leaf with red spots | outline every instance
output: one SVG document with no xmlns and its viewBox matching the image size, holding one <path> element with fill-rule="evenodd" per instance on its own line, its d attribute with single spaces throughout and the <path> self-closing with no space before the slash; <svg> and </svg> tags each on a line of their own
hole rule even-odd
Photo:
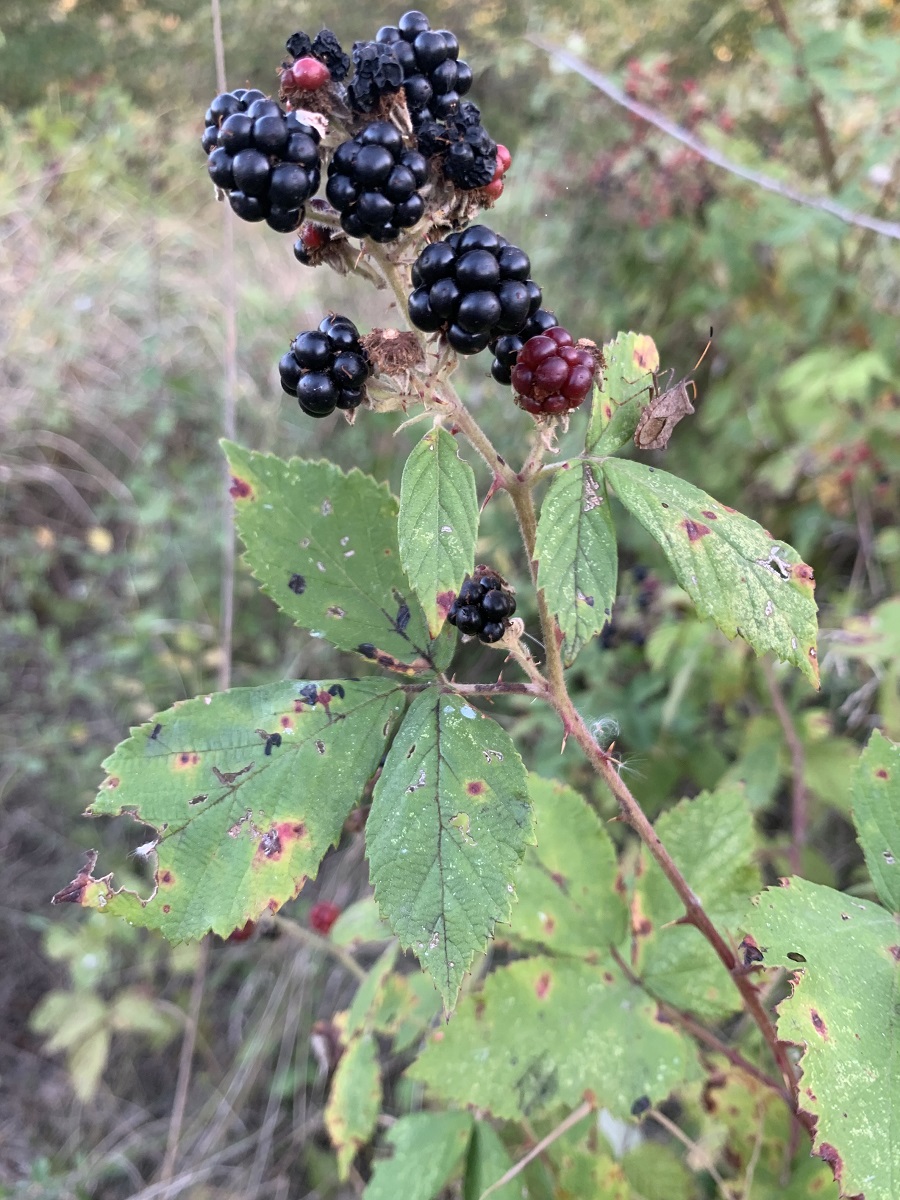
<svg viewBox="0 0 900 1200">
<path fill-rule="evenodd" d="M 400 556 L 404 568 L 424 610 L 432 636 L 437 636 L 444 624 L 449 606 L 467 574 L 473 570 L 479 518 L 474 472 L 471 467 L 459 454 L 456 438 L 438 426 L 425 435 L 411 453 L 404 468 L 401 484 L 398 526 Z"/>
<path fill-rule="evenodd" d="M 853 815 L 870 874 L 879 897 L 892 911 L 900 912 L 900 746 L 890 741 L 877 730 L 872 735 L 859 761 L 854 780 L 852 797 Z"/>
<path fill-rule="evenodd" d="M 402 693 L 386 678 L 343 683 L 338 694 L 330 695 L 327 684 L 294 682 L 239 689 L 181 702 L 134 731 L 103 764 L 109 774 L 89 812 L 94 816 L 127 814 L 155 831 L 155 839 L 141 847 L 141 857 L 157 866 L 146 898 L 124 888 L 115 890 L 111 876 L 95 879 L 91 870 L 80 874 L 77 894 L 66 888 L 56 897 L 123 917 L 133 924 L 158 929 L 174 942 L 200 937 L 210 929 L 224 937 L 297 895 L 308 878 L 314 878 L 325 852 L 339 840 L 345 819 L 378 766 L 403 705 Z M 269 739 L 276 731 L 281 744 L 273 748 Z"/>
<path fill-rule="evenodd" d="M 656 1002 L 626 977 L 611 958 L 601 957 L 596 965 L 568 958 L 537 957 L 520 960 L 492 972 L 479 992 L 465 995 L 448 1026 L 437 1031 L 407 1074 L 426 1084 L 436 1097 L 485 1109 L 498 1118 L 536 1117 L 559 1110 L 560 1105 L 575 1108 L 589 1091 L 615 1116 L 628 1119 L 635 1100 L 644 1095 L 658 1103 L 678 1084 L 697 1078 L 699 1071 L 693 1042 L 672 1025 L 658 1020 Z"/>
<path fill-rule="evenodd" d="M 375 1132 L 382 1101 L 382 1089 L 377 1044 L 372 1033 L 365 1032 L 351 1038 L 341 1057 L 333 1078 L 324 1116 L 326 1128 L 336 1152 L 339 1179 L 346 1182 L 353 1161 L 360 1149 L 368 1143 Z"/>
<path fill-rule="evenodd" d="M 620 500 L 662 547 L 679 581 L 701 614 L 712 619 L 727 637 L 742 636 L 758 654 L 769 652 L 799 668 L 810 681 L 818 687 L 817 628 L 813 573 L 789 544 L 775 541 L 758 523 L 718 502 L 697 487 L 666 472 L 632 461 L 609 459 L 603 465 L 603 472 Z"/>
<path fill-rule="evenodd" d="M 370 873 L 380 908 L 405 949 L 412 949 L 439 989 L 447 1010 L 452 1008 L 464 976 L 477 952 L 483 951 L 497 921 L 509 921 L 514 893 L 514 881 L 527 845 L 534 839 L 525 769 L 513 743 L 502 728 L 458 696 L 431 690 L 416 697 L 391 747 L 375 791 L 366 829 Z"/>
<path fill-rule="evenodd" d="M 734 785 L 681 802 L 658 818 L 654 829 L 720 932 L 739 942 L 735 935 L 751 897 L 760 889 L 760 875 L 754 859 L 756 844 L 752 818 L 742 786 Z M 709 1020 L 719 1020 L 741 1008 L 741 997 L 714 951 L 693 926 L 675 924 L 684 912 L 681 902 L 655 861 L 645 851 L 633 898 L 634 967 L 653 995 Z"/>
<path fill-rule="evenodd" d="M 248 493 L 235 496 L 236 525 L 246 548 L 245 557 L 262 588 L 297 624 L 342 649 L 355 652 L 389 670 L 408 675 L 434 672 L 448 665 L 457 641 L 452 626 L 434 640 L 429 634 L 425 615 L 402 568 L 397 535 L 397 502 L 387 488 L 356 469 L 346 474 L 332 463 L 289 459 L 249 451 L 231 443 L 223 443 L 232 474 L 247 484 Z"/>
<path fill-rule="evenodd" d="M 567 468 L 558 471 L 542 504 L 536 539 L 535 556 L 538 561 L 538 586 L 543 590 L 551 612 L 556 618 L 563 636 L 561 650 L 565 664 L 570 665 L 582 647 L 601 630 L 609 618 L 616 592 L 618 553 L 615 530 L 605 485 L 599 467 L 575 460 Z"/>
<path fill-rule="evenodd" d="M 643 334 L 619 332 L 615 340 L 603 346 L 604 367 L 602 383 L 595 387 L 590 421 L 586 439 L 586 453 L 600 456 L 614 453 L 632 439 L 643 409 L 651 401 L 654 373 L 659 367 L 659 353 L 652 338 Z"/>
<path fill-rule="evenodd" d="M 512 913 L 512 940 L 517 944 L 539 945 L 556 953 L 583 956 L 606 952 L 610 945 L 619 945 L 627 934 L 627 910 L 623 896 L 616 888 L 617 866 L 615 850 L 603 825 L 581 796 L 571 788 L 531 775 L 528 784 L 536 822 L 537 844 L 528 849 L 518 879 L 519 900 Z"/>
<path fill-rule="evenodd" d="M 843 1196 L 863 1195 L 866 1200 L 895 1200 L 900 1193 L 900 1045 L 900 918 L 879 906 L 799 878 L 791 878 L 783 887 L 765 889 L 744 923 L 763 951 L 766 965 L 785 967 L 793 976 L 792 994 L 778 1006 L 778 1036 L 802 1048 L 799 1106 L 815 1118 L 814 1151 L 832 1167 Z"/>
</svg>

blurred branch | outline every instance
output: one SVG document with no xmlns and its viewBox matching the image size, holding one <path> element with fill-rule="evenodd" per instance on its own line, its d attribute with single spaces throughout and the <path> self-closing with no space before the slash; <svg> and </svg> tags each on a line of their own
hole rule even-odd
<svg viewBox="0 0 900 1200">
<path fill-rule="evenodd" d="M 480 1200 L 485 1200 L 493 1193 L 518 1176 L 525 1167 L 572 1127 L 586 1118 L 592 1110 L 592 1106 L 589 1101 L 585 1101 L 571 1113 L 519 1160 L 499 1179 L 481 1194 Z"/>
<path fill-rule="evenodd" d="M 773 707 L 782 729 L 790 753 L 792 782 L 790 867 L 794 875 L 799 875 L 801 870 L 801 855 L 807 841 L 808 814 L 807 791 L 804 779 L 805 771 L 805 751 L 792 716 L 779 686 L 772 663 L 768 658 L 761 658 L 760 663 Z"/>
<path fill-rule="evenodd" d="M 795 64 L 795 75 L 808 89 L 809 96 L 808 103 L 822 162 L 828 182 L 830 192 L 834 195 L 841 189 L 836 169 L 836 157 L 822 109 L 824 97 L 811 78 L 803 59 L 803 45 L 790 23 L 786 12 L 780 0 L 767 0 L 767 5 L 776 23 L 789 42 L 794 52 Z"/>
<path fill-rule="evenodd" d="M 813 197 L 773 178 L 733 161 L 651 107 L 630 97 L 610 79 L 584 62 L 572 53 L 539 36 L 530 35 L 528 40 L 559 62 L 579 74 L 618 105 L 685 145 L 706 161 L 765 190 L 798 204 L 824 212 L 850 225 L 862 228 L 892 239 L 900 240 L 900 223 L 887 221 L 866 214 L 853 211 L 831 199 Z"/>
</svg>

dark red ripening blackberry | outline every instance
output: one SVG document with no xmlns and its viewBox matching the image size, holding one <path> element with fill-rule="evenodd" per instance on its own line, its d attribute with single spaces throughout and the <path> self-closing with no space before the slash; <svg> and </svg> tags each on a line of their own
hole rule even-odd
<svg viewBox="0 0 900 1200">
<path fill-rule="evenodd" d="M 466 579 L 448 613 L 447 620 L 464 635 L 477 636 L 481 642 L 489 644 L 499 641 L 504 635 L 509 625 L 509 618 L 516 612 L 516 602 L 514 596 L 504 588 L 502 579 L 487 568 L 477 568 L 474 576 Z"/>
<path fill-rule="evenodd" d="M 442 331 L 450 345 L 461 354 L 475 354 L 501 335 L 518 333 L 540 307 L 541 289 L 529 278 L 530 262 L 526 253 L 484 225 L 474 225 L 425 247 L 412 268 L 413 291 L 408 302 L 409 316 L 414 325 L 425 332 Z"/>
<path fill-rule="evenodd" d="M 360 343 L 358 330 L 349 318 L 335 314 L 322 319 L 317 330 L 299 332 L 290 349 L 278 363 L 283 391 L 297 398 L 303 413 L 318 418 L 327 416 L 337 408 L 347 411 L 357 408 L 365 395 L 365 384 L 370 372 L 368 355 Z"/>
<path fill-rule="evenodd" d="M 534 416 L 559 416 L 579 406 L 584 400 L 592 385 L 595 372 L 595 360 L 588 351 L 575 346 L 571 334 L 562 327 L 554 326 L 544 333 L 529 339 L 518 353 L 516 363 L 511 372 L 511 379 L 517 405 Z"/>
<path fill-rule="evenodd" d="M 548 329 L 558 326 L 558 320 L 552 312 L 539 307 L 518 334 L 507 334 L 493 340 L 489 346 L 495 357 L 491 366 L 491 373 L 496 382 L 506 385 L 511 384 L 512 368 L 516 365 L 517 357 L 523 346 L 530 338 L 545 333 Z"/>
<path fill-rule="evenodd" d="M 338 146 L 329 165 L 326 197 L 341 216 L 341 226 L 348 235 L 384 243 L 397 238 L 403 229 L 416 224 L 424 214 L 425 203 L 418 190 L 427 180 L 427 163 L 420 153 L 405 149 L 402 134 L 389 122 L 377 121 L 369 124 L 354 138 Z"/>
<path fill-rule="evenodd" d="M 252 222 L 265 220 L 269 226 L 279 232 L 290 232 L 298 228 L 304 218 L 304 202 L 317 191 L 320 183 L 319 131 L 300 121 L 295 112 L 285 113 L 279 104 L 256 89 L 238 89 L 217 96 L 206 113 L 206 126 L 201 143 L 208 156 L 208 173 L 214 184 L 228 193 L 232 209 L 241 218 Z"/>
</svg>

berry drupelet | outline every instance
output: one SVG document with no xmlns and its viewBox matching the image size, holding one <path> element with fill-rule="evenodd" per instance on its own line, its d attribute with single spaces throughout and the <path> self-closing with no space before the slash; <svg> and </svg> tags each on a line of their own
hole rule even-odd
<svg viewBox="0 0 900 1200">
<path fill-rule="evenodd" d="M 461 354 L 475 354 L 501 335 L 518 333 L 541 306 L 541 289 L 529 278 L 530 262 L 525 252 L 509 243 L 486 226 L 474 225 L 425 247 L 412 268 L 413 291 L 408 302 L 409 317 L 414 325 L 425 332 L 442 331 L 450 345 Z"/>
<path fill-rule="evenodd" d="M 518 355 L 527 341 L 558 325 L 558 320 L 552 312 L 539 307 L 518 334 L 506 334 L 493 340 L 489 346 L 495 357 L 491 366 L 491 373 L 496 382 L 509 386 L 512 376 L 512 369 L 516 363 Z"/>
<path fill-rule="evenodd" d="M 511 372 L 511 379 L 517 405 L 535 416 L 560 416 L 577 407 L 583 402 L 591 387 L 595 372 L 595 360 L 589 351 L 575 346 L 571 334 L 562 327 L 554 326 L 544 333 L 529 339 L 518 353 L 516 363 Z"/>
<path fill-rule="evenodd" d="M 504 588 L 502 580 L 493 572 L 485 568 L 479 568 L 473 577 L 464 582 L 456 599 L 448 612 L 447 619 L 462 634 L 477 637 L 486 644 L 495 643 L 503 637 L 509 625 L 509 619 L 516 611 L 516 602 L 514 596 Z"/>
<path fill-rule="evenodd" d="M 255 89 L 237 89 L 217 96 L 206 113 L 206 126 L 201 143 L 208 156 L 208 173 L 214 184 L 229 193 L 229 202 L 236 215 L 250 222 L 263 221 L 278 232 L 290 232 L 298 228 L 304 217 L 304 202 L 317 191 L 320 184 L 319 131 L 299 120 L 296 113 L 285 113 L 277 102 Z"/>
<path fill-rule="evenodd" d="M 299 333 L 292 343 L 291 349 L 278 363 L 283 391 L 297 398 L 303 413 L 318 418 L 327 416 L 337 408 L 347 411 L 357 408 L 364 397 L 365 384 L 370 372 L 368 355 L 360 343 L 358 330 L 349 318 L 335 314 L 327 316 L 320 323 L 318 329 Z"/>
<path fill-rule="evenodd" d="M 421 153 L 405 149 L 402 136 L 395 126 L 385 120 L 369 123 L 356 137 L 339 145 L 328 168 L 327 199 L 341 215 L 341 227 L 351 236 L 370 239 L 382 243 L 396 239 L 402 230 L 416 224 L 425 213 L 425 202 L 417 190 L 427 180 L 427 164 Z"/>
</svg>

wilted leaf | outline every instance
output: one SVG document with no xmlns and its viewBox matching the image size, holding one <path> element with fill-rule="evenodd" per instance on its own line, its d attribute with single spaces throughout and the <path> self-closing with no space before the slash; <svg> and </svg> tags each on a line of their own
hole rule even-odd
<svg viewBox="0 0 900 1200">
<path fill-rule="evenodd" d="M 389 679 L 375 678 L 342 684 L 286 682 L 255 688 L 236 689 L 179 703 L 133 732 L 103 764 L 108 774 L 90 811 L 92 816 L 128 814 L 157 833 L 141 850 L 157 859 L 153 890 L 147 900 L 126 889 L 114 890 L 111 875 L 98 880 L 84 873 L 56 897 L 121 916 L 131 923 L 158 929 L 175 942 L 198 937 L 210 930 L 225 936 L 297 895 L 307 879 L 315 876 L 324 853 L 339 839 L 344 821 L 377 767 L 404 699 Z"/>
<path fill-rule="evenodd" d="M 556 953 L 582 956 L 604 952 L 624 939 L 627 931 L 627 911 L 623 897 L 616 889 L 617 859 L 609 835 L 584 800 L 573 789 L 530 775 L 528 785 L 535 818 L 537 845 L 528 848 L 517 882 L 519 898 L 511 918 L 513 940 L 539 944 Z"/>
<path fill-rule="evenodd" d="M 412 949 L 438 986 L 447 1008 L 452 1008 L 463 977 L 477 952 L 483 950 L 496 922 L 508 920 L 514 894 L 513 882 L 533 829 L 524 766 L 509 736 L 497 723 L 478 712 L 462 698 L 434 690 L 419 695 L 411 706 L 391 748 L 375 791 L 366 831 L 371 876 L 379 906 L 405 949 Z"/>
<path fill-rule="evenodd" d="M 648 335 L 620 332 L 615 340 L 602 346 L 605 365 L 602 385 L 594 389 L 591 417 L 586 440 L 586 452 L 599 456 L 612 454 L 632 439 L 643 407 L 650 401 L 653 382 L 653 372 L 659 368 L 659 355 L 654 342 Z"/>
<path fill-rule="evenodd" d="M 479 515 L 474 473 L 470 465 L 459 456 L 456 438 L 438 426 L 424 436 L 409 456 L 402 475 L 398 524 L 400 556 L 403 566 L 425 612 L 431 634 L 436 637 L 443 625 L 448 611 L 466 575 L 473 570 Z"/>
<path fill-rule="evenodd" d="M 663 1099 L 672 1088 L 697 1074 L 695 1046 L 674 1027 L 657 1019 L 657 1005 L 638 987 L 627 980 L 612 959 L 601 959 L 597 965 L 570 959 L 537 957 L 520 960 L 492 972 L 479 993 L 465 996 L 447 1027 L 436 1032 L 408 1073 L 426 1084 L 438 1097 L 487 1109 L 496 1117 L 512 1119 L 549 1112 L 560 1105 L 576 1108 L 588 1090 L 615 1115 L 627 1118 L 635 1101 L 646 1094 L 653 1102 Z"/>
<path fill-rule="evenodd" d="M 880 900 L 894 912 L 900 912 L 900 748 L 875 729 L 860 759 L 854 778 L 852 803 L 854 819 L 870 873 Z"/>
<path fill-rule="evenodd" d="M 767 966 L 781 966 L 794 973 L 793 992 L 778 1007 L 778 1036 L 803 1048 L 800 1105 L 815 1117 L 814 1151 L 831 1166 L 845 1196 L 863 1195 L 866 1200 L 895 1200 L 900 1192 L 900 1142 L 895 1133 L 900 1124 L 900 1014 L 897 1003 L 900 962 L 900 924 L 897 916 L 873 904 L 794 877 L 784 887 L 765 889 L 745 923 L 761 948 Z"/>
<path fill-rule="evenodd" d="M 683 801 L 663 814 L 655 824 L 656 832 L 714 924 L 725 934 L 736 934 L 750 898 L 760 890 L 760 876 L 754 862 L 755 838 L 751 816 L 742 787 L 736 786 Z M 741 998 L 715 952 L 694 927 L 673 924 L 684 912 L 682 903 L 657 864 L 644 851 L 644 869 L 636 885 L 634 921 L 637 950 L 636 970 L 652 993 L 680 1008 L 715 1020 L 741 1008 Z"/>
<path fill-rule="evenodd" d="M 325 1109 L 325 1125 L 337 1153 L 338 1176 L 342 1181 L 348 1178 L 350 1165 L 358 1152 L 371 1138 L 375 1131 L 382 1100 L 381 1079 L 376 1042 L 372 1035 L 364 1033 L 350 1041 L 339 1062 L 332 1081 L 328 1102 Z"/>
<path fill-rule="evenodd" d="M 816 604 L 812 569 L 785 542 L 776 542 L 757 523 L 712 499 L 705 492 L 666 472 L 631 461 L 608 459 L 602 469 L 621 501 L 663 548 L 678 580 L 702 615 L 710 617 L 730 639 L 739 634 L 760 654 L 771 651 L 780 659 L 796 666 L 818 687 Z"/>
<path fill-rule="evenodd" d="M 373 1175 L 363 1194 L 365 1200 L 434 1200 L 444 1185 L 457 1173 L 468 1145 L 473 1122 L 469 1113 L 451 1112 L 439 1113 L 421 1112 L 402 1117 L 394 1123 L 386 1137 L 394 1152 L 391 1158 L 376 1161 Z"/>
<path fill-rule="evenodd" d="M 538 585 L 542 590 L 564 636 L 561 651 L 565 664 L 569 666 L 580 650 L 603 626 L 609 618 L 616 592 L 618 553 L 615 531 L 605 486 L 599 469 L 588 463 L 573 461 L 567 470 L 558 471 L 541 507 L 535 550 L 538 566 Z"/>
<path fill-rule="evenodd" d="M 279 458 L 223 442 L 231 472 L 237 529 L 246 547 L 246 558 L 263 589 L 296 623 L 344 650 L 354 651 L 386 668 L 410 674 L 448 666 L 456 642 L 453 629 L 432 643 L 423 612 L 403 572 L 397 540 L 397 502 L 386 487 L 355 469 L 346 475 L 332 463 Z"/>
</svg>

